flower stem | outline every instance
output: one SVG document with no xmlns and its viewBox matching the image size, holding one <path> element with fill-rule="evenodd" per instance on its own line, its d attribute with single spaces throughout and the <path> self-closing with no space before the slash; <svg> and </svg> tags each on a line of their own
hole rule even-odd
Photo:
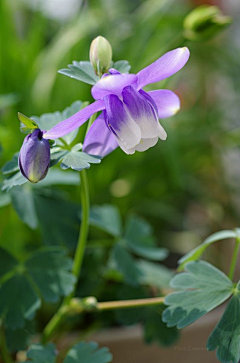
<svg viewBox="0 0 240 363">
<path fill-rule="evenodd" d="M 0 334 L 0 340 L 1 356 L 4 362 L 7 363 L 13 363 L 13 361 L 7 347 L 5 334 L 4 329 L 4 327 L 2 326 Z"/>
<path fill-rule="evenodd" d="M 84 254 L 88 232 L 89 226 L 89 214 L 90 208 L 88 183 L 86 169 L 80 171 L 81 189 L 81 198 L 82 214 L 80 230 L 78 241 L 73 263 L 72 269 L 72 273 L 76 276 L 76 280 L 78 281 L 80 275 Z M 46 342 L 53 334 L 61 323 L 65 315 L 65 313 L 70 302 L 75 293 L 77 282 L 76 282 L 75 290 L 63 300 L 62 304 L 56 313 L 49 322 L 45 328 L 43 334 L 43 342 Z"/>
<path fill-rule="evenodd" d="M 240 238 L 236 238 L 235 245 L 234 249 L 230 266 L 228 277 L 232 280 L 233 280 L 234 275 L 236 267 L 238 256 L 238 254 L 240 246 Z"/>
<path fill-rule="evenodd" d="M 117 301 L 101 302 L 97 303 L 97 309 L 101 311 L 128 308 L 133 308 L 140 307 L 157 305 L 165 303 L 164 302 L 164 297 L 158 297 L 154 298 L 150 298 L 140 299 L 129 300 Z"/>
</svg>

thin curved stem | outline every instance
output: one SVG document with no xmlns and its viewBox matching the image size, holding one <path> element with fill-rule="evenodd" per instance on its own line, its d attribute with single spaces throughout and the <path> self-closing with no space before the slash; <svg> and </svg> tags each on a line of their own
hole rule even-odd
<svg viewBox="0 0 240 363">
<path fill-rule="evenodd" d="M 234 275 L 237 263 L 238 256 L 240 245 L 240 239 L 238 238 L 236 238 L 235 246 L 234 249 L 230 266 L 229 271 L 228 277 L 232 280 L 233 280 Z"/>
<path fill-rule="evenodd" d="M 45 328 L 43 334 L 43 342 L 46 342 L 54 333 L 57 329 L 61 323 L 65 315 L 65 313 L 70 302 L 75 293 L 76 288 L 78 279 L 80 275 L 86 244 L 88 234 L 89 224 L 89 214 L 90 208 L 88 183 L 86 170 L 85 169 L 80 172 L 81 187 L 80 185 L 81 193 L 81 200 L 82 214 L 80 230 L 77 246 L 75 254 L 72 268 L 72 272 L 76 277 L 76 283 L 75 290 L 63 300 L 62 304 L 56 313 L 49 322 Z"/>
</svg>

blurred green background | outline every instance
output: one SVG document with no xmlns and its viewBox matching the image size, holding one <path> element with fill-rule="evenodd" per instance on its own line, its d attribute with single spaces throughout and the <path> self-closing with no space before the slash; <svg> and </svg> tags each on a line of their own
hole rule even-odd
<svg viewBox="0 0 240 363">
<path fill-rule="evenodd" d="M 144 0 L 93 0 L 89 1 L 71 0 L 0 0 L 0 142 L 1 146 L 0 163 L 1 167 L 20 148 L 24 135 L 19 132 L 18 111 L 30 116 L 63 109 L 76 100 L 91 101 L 90 86 L 56 73 L 59 69 L 64 68 L 74 60 L 88 60 L 89 47 L 93 38 L 100 34 L 106 37 L 113 46 L 113 60 L 128 59 L 135 73 L 169 50 L 186 44 L 191 52 L 190 60 L 184 69 L 168 81 L 153 85 L 156 89 L 165 87 L 175 91 L 181 99 L 182 109 L 177 116 L 161 121 L 168 134 L 168 139 L 144 153 L 137 153 L 132 156 L 125 155 L 120 149 L 105 158 L 99 166 L 92 166 L 88 172 L 92 204 L 112 203 L 118 206 L 123 217 L 130 212 L 134 212 L 148 220 L 153 226 L 159 245 L 168 247 L 177 257 L 200 243 L 207 235 L 218 230 L 239 226 L 240 153 L 239 148 L 240 104 L 239 100 L 240 78 L 240 37 L 240 5 L 238 1 Z M 182 36 L 184 18 L 192 8 L 202 3 L 218 4 L 225 14 L 233 16 L 233 24 L 211 40 L 197 43 L 184 40 Z M 1 195 L 0 224 L 0 244 L 15 254 L 24 257 L 25 253 L 41 243 L 42 238 L 38 228 L 33 230 L 22 223 L 11 205 L 6 202 L 5 196 Z M 78 190 L 76 186 L 65 187 L 57 186 L 54 193 L 60 193 L 59 202 L 77 202 Z M 218 244 L 215 248 L 215 262 L 224 266 L 224 260 L 229 251 L 228 245 Z M 81 127 L 79 139 L 84 135 L 85 127 Z M 57 224 L 58 206 L 55 213 L 52 209 Z M 91 230 L 90 237 L 95 238 L 96 232 Z M 171 263 L 172 268 L 176 265 L 174 258 Z"/>
</svg>

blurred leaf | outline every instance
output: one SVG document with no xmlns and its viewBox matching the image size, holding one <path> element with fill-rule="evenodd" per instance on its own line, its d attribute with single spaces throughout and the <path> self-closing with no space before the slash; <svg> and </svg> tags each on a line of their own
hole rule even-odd
<svg viewBox="0 0 240 363">
<path fill-rule="evenodd" d="M 146 240 L 151 242 L 150 243 L 151 245 L 153 241 L 151 240 L 152 234 L 152 228 L 151 226 L 147 221 L 140 217 L 135 215 L 130 215 L 127 220 L 126 223 L 124 234 L 125 239 L 130 241 L 133 243 L 134 241 L 137 245 L 141 245 L 141 241 L 145 242 Z"/>
<path fill-rule="evenodd" d="M 146 320 L 145 320 L 143 325 L 144 327 L 144 338 L 146 343 L 149 344 L 153 343 L 153 342 L 157 341 L 161 346 L 168 347 L 174 344 L 179 338 L 179 332 L 176 327 L 168 328 L 167 325 L 162 321 L 161 316 L 161 312 L 159 308 L 148 308 Z"/>
<path fill-rule="evenodd" d="M 150 247 L 138 246 L 129 242 L 128 245 L 133 252 L 139 256 L 148 259 L 155 261 L 161 261 L 165 259 L 168 255 L 168 250 L 165 248 Z"/>
<path fill-rule="evenodd" d="M 12 188 L 16 186 L 22 185 L 23 184 L 27 182 L 27 179 L 22 175 L 20 171 L 10 177 L 3 180 L 3 185 L 2 190 L 4 191 L 8 191 Z"/>
<path fill-rule="evenodd" d="M 84 169 L 89 169 L 91 165 L 90 166 L 91 163 L 96 164 L 100 163 L 101 159 L 98 157 L 92 156 L 87 154 L 83 152 L 69 151 L 63 158 L 60 167 L 64 170 L 66 170 L 70 168 L 77 171 L 80 171 Z"/>
<path fill-rule="evenodd" d="M 122 60 L 114 62 L 113 67 L 114 68 L 118 70 L 119 72 L 124 73 L 129 73 L 129 72 L 131 68 L 131 67 L 128 61 L 126 60 Z"/>
<path fill-rule="evenodd" d="M 33 334 L 33 331 L 31 322 L 27 321 L 26 323 L 25 321 L 25 327 L 21 329 L 13 330 L 9 329 L 5 329 L 6 338 L 7 344 L 9 350 L 14 353 L 21 350 L 26 350 L 30 339 L 31 338 L 31 334 Z"/>
<path fill-rule="evenodd" d="M 25 320 L 29 320 L 33 318 L 36 311 L 41 305 L 41 301 L 35 290 L 32 285 L 29 281 L 28 278 L 21 274 L 17 274 L 11 278 L 1 285 L 0 292 L 0 316 L 4 317 L 5 326 L 13 330 L 23 328 L 25 324 Z"/>
<path fill-rule="evenodd" d="M 72 347 L 68 352 L 66 358 L 65 358 L 63 363 L 77 363 L 81 362 L 88 363 L 108 363 L 112 361 L 112 355 L 109 351 L 109 349 L 105 347 L 99 348 L 98 344 L 95 342 L 80 342 Z"/>
<path fill-rule="evenodd" d="M 223 363 L 238 363 L 240 359 L 240 301 L 240 284 L 239 282 L 237 286 L 233 296 L 228 305 L 222 317 L 210 336 L 207 343 L 207 349 L 211 351 L 217 348 L 217 358 Z"/>
<path fill-rule="evenodd" d="M 155 261 L 160 261 L 165 259 L 168 254 L 168 250 L 165 248 L 161 248 L 155 247 L 155 240 L 153 234 L 152 228 L 148 222 L 141 218 L 135 215 L 131 215 L 127 220 L 125 229 L 124 238 L 126 239 L 129 249 L 139 256 Z"/>
<path fill-rule="evenodd" d="M 33 188 L 40 188 L 53 185 L 79 185 L 80 181 L 79 180 L 79 175 L 76 173 L 71 171 L 65 172 L 58 169 L 50 169 L 46 177 L 42 180 L 36 184 L 33 185 Z"/>
<path fill-rule="evenodd" d="M 48 302 L 57 302 L 61 296 L 66 296 L 72 292 L 75 284 L 75 277 L 69 272 L 72 265 L 72 261 L 66 256 L 66 252 L 61 249 L 57 247 L 53 247 L 55 248 L 35 252 L 26 262 L 25 264 L 28 273 L 32 279 L 39 289 L 44 300 Z"/>
<path fill-rule="evenodd" d="M 4 165 L 1 170 L 2 170 L 3 175 L 4 174 L 9 174 L 14 172 L 18 170 L 19 170 L 18 160 L 19 152 L 18 152 L 16 153 L 15 153 L 12 159 L 5 164 Z"/>
<path fill-rule="evenodd" d="M 194 261 L 200 258 L 203 253 L 209 246 L 211 244 L 218 241 L 225 239 L 233 238 L 237 238 L 239 235 L 236 228 L 235 232 L 234 230 L 225 230 L 218 232 L 215 233 L 211 235 L 206 239 L 205 239 L 203 243 L 191 251 L 181 258 L 178 262 L 180 266 L 179 265 L 179 270 L 182 270 L 187 263 L 191 261 Z"/>
<path fill-rule="evenodd" d="M 12 330 L 23 328 L 25 324 L 25 320 L 32 320 L 36 311 L 41 305 L 41 301 L 38 293 L 40 292 L 44 300 L 51 302 L 57 302 L 61 296 L 65 296 L 72 292 L 75 282 L 75 278 L 70 272 L 72 261 L 66 256 L 66 252 L 58 247 L 40 250 L 34 253 L 22 264 L 16 260 L 5 250 L 0 250 L 1 273 L 4 277 L 0 289 L 0 316 L 4 318 L 5 326 Z"/>
<path fill-rule="evenodd" d="M 31 187 L 27 186 L 26 186 L 21 187 L 17 186 L 11 190 L 11 198 L 13 206 L 18 215 L 20 219 L 32 229 L 36 229 L 38 225 L 38 221 L 34 203 L 34 199 Z"/>
<path fill-rule="evenodd" d="M 106 205 L 98 206 L 94 206 L 91 208 L 90 215 L 90 224 L 101 229 L 106 232 L 112 235 L 113 236 L 120 236 L 121 232 L 121 219 L 119 211 L 117 207 L 113 205 L 104 204 Z"/>
<path fill-rule="evenodd" d="M 79 220 L 78 216 L 79 212 L 79 206 L 62 198 L 60 199 L 50 198 L 40 195 L 34 194 L 35 206 L 37 213 L 40 227 L 42 234 L 43 242 L 48 245 L 55 245 L 66 246 L 72 250 L 75 248 L 77 242 L 79 230 Z"/>
<path fill-rule="evenodd" d="M 57 72 L 61 74 L 62 74 L 74 79 L 79 80 L 88 84 L 93 85 L 100 79 L 95 73 L 94 69 L 89 61 L 84 61 L 76 62 L 78 61 L 73 61 L 73 65 L 68 65 L 68 69 L 62 69 Z"/>
<path fill-rule="evenodd" d="M 48 343 L 48 344 L 44 346 L 40 344 L 35 344 L 31 345 L 27 353 L 27 358 L 33 363 L 55 363 L 56 354 L 56 350 L 54 344 L 52 343 Z M 28 362 L 23 362 L 26 363 Z"/>
<path fill-rule="evenodd" d="M 38 219 L 37 215 L 34 195 L 43 187 L 55 185 L 79 185 L 79 177 L 76 173 L 72 172 L 64 172 L 60 170 L 50 170 L 48 174 L 45 179 L 36 184 L 32 184 L 28 182 L 26 185 L 21 186 L 17 186 L 11 190 L 10 194 L 12 202 L 12 204 L 20 219 L 32 229 L 36 229 L 38 226 Z M 59 204 L 63 203 L 61 201 Z"/>
<path fill-rule="evenodd" d="M 0 208 L 8 205 L 11 203 L 11 199 L 10 195 L 4 192 L 1 192 L 1 189 L 0 192 Z"/>
<path fill-rule="evenodd" d="M 184 291 L 175 292 L 169 295 L 165 299 L 165 304 L 170 306 L 163 312 L 163 321 L 170 327 L 176 326 L 180 329 L 192 323 L 222 303 L 230 297 L 233 291 L 233 283 L 225 274 L 210 264 L 204 261 L 189 262 L 185 268 L 187 272 L 180 273 L 173 278 L 170 285 L 174 288 L 182 290 Z"/>
<path fill-rule="evenodd" d="M 136 263 L 138 267 L 142 274 L 139 281 L 142 285 L 154 286 L 159 288 L 160 289 L 168 287 L 171 279 L 173 275 L 173 272 L 166 267 L 162 265 L 142 260 L 138 260 Z"/>
<path fill-rule="evenodd" d="M 0 247 L 0 278 L 12 270 L 18 265 L 18 261 L 6 250 Z"/>
<path fill-rule="evenodd" d="M 135 261 L 132 257 L 120 244 L 116 244 L 113 249 L 113 257 L 117 267 L 117 269 L 123 274 L 125 282 L 133 286 L 137 286 L 141 277 L 141 272 L 137 265 Z"/>
</svg>

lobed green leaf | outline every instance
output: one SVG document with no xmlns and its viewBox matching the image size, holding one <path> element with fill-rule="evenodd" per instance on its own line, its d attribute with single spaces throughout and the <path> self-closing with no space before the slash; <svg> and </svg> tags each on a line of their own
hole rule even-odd
<svg viewBox="0 0 240 363">
<path fill-rule="evenodd" d="M 240 281 L 235 290 L 234 294 L 227 307 L 222 317 L 210 336 L 207 343 L 207 349 L 210 351 L 217 349 L 217 357 L 221 363 L 238 363 L 240 359 Z"/>
<path fill-rule="evenodd" d="M 225 301 L 231 296 L 233 288 L 233 283 L 223 272 L 205 261 L 196 261 L 188 263 L 185 267 L 186 271 L 175 276 L 171 281 L 170 286 L 176 289 L 182 290 L 168 295 L 165 299 L 165 304 L 169 306 L 163 313 L 163 321 L 170 327 L 176 326 L 180 329 L 192 323 Z"/>
</svg>

